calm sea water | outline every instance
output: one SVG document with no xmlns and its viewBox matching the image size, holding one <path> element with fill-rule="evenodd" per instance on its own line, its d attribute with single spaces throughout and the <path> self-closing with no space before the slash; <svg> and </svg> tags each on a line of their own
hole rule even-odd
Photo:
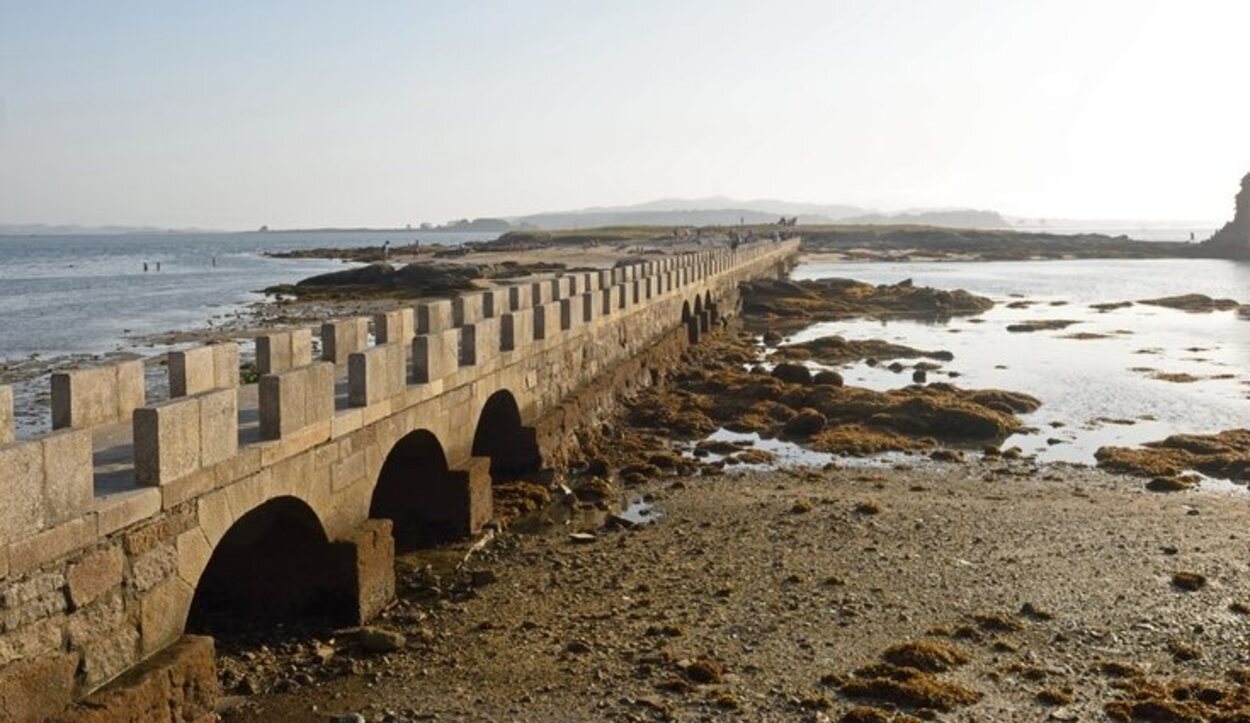
<svg viewBox="0 0 1250 723">
<path fill-rule="evenodd" d="M 929 381 L 949 381 L 963 387 L 995 387 L 1032 394 L 1044 402 L 1040 411 L 1025 418 L 1037 431 L 1012 437 L 1006 445 L 1018 445 L 1045 460 L 1092 462 L 1095 449 L 1106 444 L 1136 445 L 1175 433 L 1206 433 L 1250 425 L 1250 322 L 1230 311 L 1199 314 L 1141 305 L 1099 314 L 1089 304 L 1139 300 L 1192 292 L 1250 303 L 1250 264 L 1215 260 L 1068 260 L 1061 261 L 924 263 L 803 263 L 792 274 L 799 279 L 846 277 L 876 284 L 891 284 L 911 278 L 917 285 L 966 290 L 992 298 L 1000 304 L 986 314 L 939 323 L 853 320 L 817 324 L 790 337 L 789 342 L 836 334 L 852 339 L 885 339 L 928 350 L 950 350 L 956 357 Z M 899 374 L 857 363 L 841 370 L 849 383 L 883 390 L 910 385 L 911 369 Z M 1063 331 L 1007 333 L 1008 324 L 1043 319 L 1079 321 Z M 1154 372 L 1191 374 L 1200 380 L 1181 384 L 1151 378 Z M 1063 337 L 1080 332 L 1108 334 L 1106 339 L 1078 340 Z M 1024 299 L 1037 302 L 1026 309 L 1009 309 L 1006 304 Z M 945 371 L 957 371 L 958 378 L 943 377 Z"/>
<path fill-rule="evenodd" d="M 375 246 L 389 240 L 397 246 L 419 238 L 430 242 L 453 243 L 494 238 L 495 234 L 419 234 L 411 232 L 255 232 L 247 233 L 0 237 L 0 362 L 26 358 L 34 354 L 46 357 L 71 354 L 92 354 L 128 349 L 127 337 L 181 329 L 202 328 L 213 316 L 225 314 L 262 297 L 257 291 L 274 284 L 292 282 L 312 274 L 343 267 L 341 261 L 273 259 L 260 255 L 264 252 L 306 248 Z"/>
</svg>

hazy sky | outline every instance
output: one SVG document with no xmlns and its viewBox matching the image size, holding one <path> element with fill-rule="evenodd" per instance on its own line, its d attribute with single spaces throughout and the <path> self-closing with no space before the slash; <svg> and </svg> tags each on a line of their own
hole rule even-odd
<svg viewBox="0 0 1250 723">
<path fill-rule="evenodd" d="M 108 223 L 231 228 L 326 225 L 388 225 L 636 202 L 667 196 L 725 195 L 858 204 L 872 207 L 971 206 L 1024 215 L 1224 220 L 1240 177 L 1250 170 L 1250 72 L 1247 55 L 1250 2 L 1122 0 L 740 1 L 632 0 L 626 3 L 533 1 L 363 2 L 0 1 L 0 222 Z"/>
</svg>

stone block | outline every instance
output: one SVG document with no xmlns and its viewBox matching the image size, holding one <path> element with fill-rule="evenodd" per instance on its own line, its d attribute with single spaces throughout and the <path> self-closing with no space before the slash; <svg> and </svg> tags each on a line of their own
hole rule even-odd
<svg viewBox="0 0 1250 723">
<path fill-rule="evenodd" d="M 362 351 L 368 346 L 368 318 L 359 317 L 328 322 L 321 324 L 322 360 L 338 364 L 345 363 L 351 353 Z"/>
<path fill-rule="evenodd" d="M 530 287 L 530 302 L 532 306 L 537 307 L 550 303 L 553 299 L 556 286 L 552 281 L 548 280 L 549 281 L 533 282 Z"/>
<path fill-rule="evenodd" d="M 453 315 L 452 300 L 443 299 L 419 304 L 416 308 L 416 334 L 428 334 L 445 331 L 456 325 L 453 321 Z"/>
<path fill-rule="evenodd" d="M 460 330 L 450 329 L 418 336 L 413 340 L 413 380 L 420 385 L 440 379 L 454 372 L 459 364 Z"/>
<path fill-rule="evenodd" d="M 533 340 L 533 324 L 534 310 L 530 308 L 524 308 L 500 316 L 500 350 L 510 352 L 526 348 Z"/>
<path fill-rule="evenodd" d="M 309 364 L 312 360 L 312 329 L 298 329 L 289 331 L 271 333 L 256 338 L 256 356 L 257 370 L 259 374 L 272 374 Z"/>
<path fill-rule="evenodd" d="M 505 310 L 507 304 L 506 293 L 502 290 L 486 290 L 481 293 L 482 317 L 487 319 L 496 318 Z"/>
<path fill-rule="evenodd" d="M 172 643 L 181 635 L 194 592 L 193 588 L 177 576 L 168 578 L 145 592 L 140 599 L 139 631 L 141 638 L 141 653 L 145 656 L 155 653 Z"/>
<path fill-rule="evenodd" d="M 168 361 L 170 392 L 171 397 L 186 397 L 211 388 L 214 380 L 213 356 L 209 347 L 200 347 L 183 351 L 176 351 L 168 353 Z"/>
<path fill-rule="evenodd" d="M 10 574 L 20 575 L 43 564 L 60 558 L 94 543 L 97 538 L 97 529 L 95 517 L 89 514 L 84 516 L 45 530 L 34 535 L 12 542 L 9 548 L 9 558 Z"/>
<path fill-rule="evenodd" d="M 233 388 L 226 388 L 201 394 L 198 398 L 200 403 L 200 467 L 209 467 L 233 457 L 238 452 L 238 391 Z"/>
<path fill-rule="evenodd" d="M 101 536 L 112 534 L 159 513 L 164 501 L 162 490 L 153 488 L 126 490 L 127 491 L 95 498 L 95 512 L 96 522 L 99 526 Z"/>
<path fill-rule="evenodd" d="M 5 471 L 0 483 L 0 545 L 32 535 L 43 527 L 44 519 L 43 488 L 44 484 L 44 467 L 43 446 L 37 441 L 12 443 L 0 447 L 0 469 Z"/>
<path fill-rule="evenodd" d="M 108 547 L 91 552 L 69 566 L 66 573 L 66 578 L 70 601 L 75 609 L 87 606 L 122 582 L 124 556 L 120 546 L 113 544 Z"/>
<path fill-rule="evenodd" d="M 405 390 L 407 378 L 407 344 L 389 343 L 350 355 L 348 361 L 348 395 L 349 405 L 355 407 L 365 407 L 390 398 Z"/>
<path fill-rule="evenodd" d="M 123 623 L 105 631 L 82 648 L 82 664 L 83 686 L 89 690 L 102 685 L 127 670 L 138 662 L 139 633 L 131 624 Z"/>
<path fill-rule="evenodd" d="M 208 637 L 182 636 L 166 648 L 133 668 L 63 713 L 50 719 L 50 723 L 121 723 L 141 720 L 164 723 L 197 723 L 216 719 L 215 709 L 221 694 L 215 664 L 213 640 Z"/>
<path fill-rule="evenodd" d="M 224 342 L 182 351 L 169 352 L 170 397 L 185 397 L 216 389 L 236 388 L 239 384 L 238 365 L 238 345 L 233 342 Z"/>
<path fill-rule="evenodd" d="M 580 321 L 580 314 L 576 314 L 575 299 L 564 298 L 559 301 L 559 323 L 561 331 L 566 331 L 572 329 L 574 325 Z"/>
<path fill-rule="evenodd" d="M 415 333 L 415 317 L 413 308 L 404 308 L 374 315 L 374 333 L 377 344 L 409 344 Z"/>
<path fill-rule="evenodd" d="M 158 486 L 193 473 L 200 468 L 201 420 L 201 405 L 198 396 L 168 401 L 157 405 L 135 409 L 133 417 L 133 436 L 136 479 L 140 485 Z"/>
<path fill-rule="evenodd" d="M 12 386 L 0 385 L 0 445 L 11 443 L 15 438 L 14 403 Z"/>
<path fill-rule="evenodd" d="M 105 366 L 92 367 L 54 373 L 51 378 L 52 425 L 54 429 L 71 428 L 82 428 L 107 424 L 128 418 L 134 409 L 143 405 L 145 398 L 144 372 L 142 362 L 136 360 Z"/>
<path fill-rule="evenodd" d="M 612 314 L 616 307 L 614 300 L 614 296 L 613 292 L 615 287 L 609 286 L 598 291 L 599 301 L 599 307 L 598 312 L 600 316 L 608 316 Z"/>
<path fill-rule="evenodd" d="M 588 292 L 581 295 L 581 307 L 582 315 L 581 320 L 583 324 L 591 324 L 599 315 L 601 303 L 594 292 Z"/>
<path fill-rule="evenodd" d="M 333 543 L 334 555 L 341 557 L 344 568 L 352 571 L 354 579 L 354 601 L 353 621 L 356 625 L 367 623 L 383 610 L 394 599 L 395 591 L 394 562 L 394 545 L 391 519 L 369 519 L 362 523 L 342 540 Z"/>
<path fill-rule="evenodd" d="M 39 657 L 20 661 L 0 669 L 0 720 L 17 722 L 47 721 L 61 714 L 64 709 L 73 702 L 76 682 L 75 677 L 79 664 L 79 654 L 59 651 Z"/>
<path fill-rule="evenodd" d="M 549 314 L 555 319 L 555 304 L 548 302 L 543 304 L 533 307 L 532 326 L 532 339 L 537 341 L 544 340 L 548 337 L 547 331 Z"/>
<path fill-rule="evenodd" d="M 530 307 L 533 305 L 531 285 L 516 285 L 507 287 L 507 311 L 516 311 Z"/>
<path fill-rule="evenodd" d="M 579 288 L 581 293 L 585 294 L 600 290 L 601 287 L 598 272 L 584 272 L 579 279 Z"/>
<path fill-rule="evenodd" d="M 319 422 L 329 422 L 334 416 L 334 366 L 328 362 L 317 362 L 307 366 L 261 377 L 259 387 L 260 430 L 262 439 L 271 440 L 282 439 Z"/>
<path fill-rule="evenodd" d="M 451 299 L 453 325 L 459 327 L 470 325 L 485 317 L 484 310 L 484 299 L 482 293 L 469 293 L 460 295 Z"/>
<path fill-rule="evenodd" d="M 213 551 L 201 529 L 197 527 L 180 534 L 176 540 L 178 576 L 193 587 L 198 584 L 200 576 L 206 568 Z"/>
<path fill-rule="evenodd" d="M 42 437 L 44 482 L 43 486 L 44 524 L 50 526 L 81 516 L 91 509 L 93 502 L 94 474 L 92 456 L 92 434 L 86 430 L 61 430 Z"/>
</svg>

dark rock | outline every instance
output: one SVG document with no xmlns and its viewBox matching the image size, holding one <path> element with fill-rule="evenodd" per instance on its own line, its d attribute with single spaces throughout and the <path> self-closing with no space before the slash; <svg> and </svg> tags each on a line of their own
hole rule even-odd
<svg viewBox="0 0 1250 723">
<path fill-rule="evenodd" d="M 776 365 L 772 372 L 773 377 L 788 382 L 806 384 L 811 382 L 812 378 L 810 370 L 805 366 L 789 362 Z"/>
<path fill-rule="evenodd" d="M 827 386 L 840 387 L 844 386 L 844 380 L 841 374 L 835 371 L 829 370 L 820 370 L 813 378 L 813 384 L 821 386 Z"/>
</svg>

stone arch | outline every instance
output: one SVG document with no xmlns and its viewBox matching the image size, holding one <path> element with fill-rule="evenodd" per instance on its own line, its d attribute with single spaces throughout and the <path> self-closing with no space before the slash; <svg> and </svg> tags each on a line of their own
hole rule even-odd
<svg viewBox="0 0 1250 723">
<path fill-rule="evenodd" d="M 690 304 L 689 301 L 683 301 L 682 311 L 681 316 L 681 320 L 683 324 L 688 323 L 692 317 Z"/>
<path fill-rule="evenodd" d="M 370 503 L 369 517 L 392 520 L 396 547 L 401 550 L 409 550 L 441 543 L 464 535 L 464 496 L 466 472 L 450 470 L 442 442 L 429 430 L 419 429 L 405 435 L 394 444 L 383 463 Z"/>
<path fill-rule="evenodd" d="M 693 311 L 694 316 L 697 317 L 701 314 L 704 308 L 702 296 L 696 293 L 694 302 Z"/>
<path fill-rule="evenodd" d="M 220 634 L 252 629 L 267 629 L 279 623 L 289 626 L 293 622 L 314 626 L 335 626 L 352 623 L 354 612 L 354 573 L 349 554 L 329 541 L 319 516 L 305 501 L 293 496 L 278 496 L 264 502 L 236 519 L 217 543 L 197 580 L 184 627 L 188 632 Z"/>
<path fill-rule="evenodd" d="M 473 437 L 472 452 L 473 456 L 489 458 L 492 479 L 498 481 L 538 470 L 541 466 L 541 454 L 538 448 L 535 430 L 523 424 L 520 409 L 513 394 L 508 389 L 501 389 L 491 395 L 481 409 Z"/>
</svg>

